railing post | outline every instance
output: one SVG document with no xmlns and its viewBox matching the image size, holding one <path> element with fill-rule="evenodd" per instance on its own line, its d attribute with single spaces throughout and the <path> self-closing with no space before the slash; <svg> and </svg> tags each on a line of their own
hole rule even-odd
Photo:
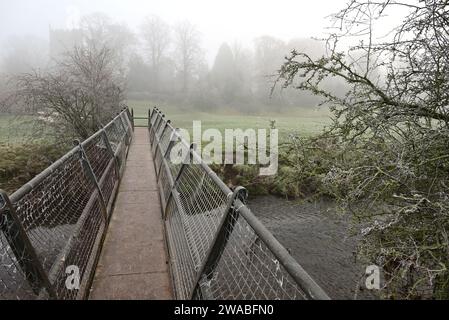
<svg viewBox="0 0 449 320">
<path fill-rule="evenodd" d="M 132 129 L 134 132 L 135 128 L 134 117 L 134 112 L 132 108 L 131 109 L 131 116 L 130 114 L 131 118 Z"/>
<path fill-rule="evenodd" d="M 161 133 L 159 134 L 158 139 L 161 139 L 166 126 L 168 121 L 171 121 L 169 120 L 166 121 L 165 120 L 165 116 L 163 113 L 161 122 L 158 128 L 158 132 L 162 129 Z M 162 123 L 164 123 L 164 120 L 165 122 L 165 125 Z M 165 126 L 163 127 L 162 127 L 163 125 Z"/>
<path fill-rule="evenodd" d="M 108 223 L 108 218 L 107 207 L 104 195 L 99 184 L 89 160 L 86 154 L 82 145 L 79 140 L 75 140 L 75 145 L 77 145 L 79 149 L 79 157 L 83 168 L 85 173 L 88 178 L 94 185 L 99 195 L 102 214 L 105 221 L 105 225 L 109 224 Z"/>
<path fill-rule="evenodd" d="M 153 114 L 154 114 L 156 118 L 155 121 L 156 121 L 158 113 L 159 113 L 159 109 L 156 107 L 155 106 L 153 110 Z M 155 123 L 153 123 L 152 125 L 153 127 Z"/>
<path fill-rule="evenodd" d="M 119 119 L 120 117 L 120 122 L 122 126 L 125 133 L 125 143 L 128 147 L 130 145 L 130 141 L 129 132 L 126 127 L 123 119 L 122 114 L 120 114 Z"/>
<path fill-rule="evenodd" d="M 149 108 L 148 111 L 148 126 L 150 129 L 152 125 L 151 120 L 153 116 L 157 111 L 157 109 L 155 106 L 153 109 Z"/>
<path fill-rule="evenodd" d="M 160 142 L 160 137 L 158 136 L 158 132 L 162 124 L 163 118 L 164 117 L 160 112 L 159 114 L 159 118 L 156 126 L 155 127 L 153 134 L 153 139 L 151 143 L 154 144 L 155 141 L 156 143 L 154 147 L 154 149 L 152 145 L 152 153 L 155 157 L 157 149 Z"/>
<path fill-rule="evenodd" d="M 128 130 L 130 134 L 132 133 L 133 129 L 132 120 L 131 115 L 129 109 L 124 110 L 127 112 L 121 114 L 123 115 L 121 116 L 125 117 L 124 121 L 127 121 L 128 125 Z"/>
<path fill-rule="evenodd" d="M 206 258 L 199 269 L 194 287 L 191 292 L 190 297 L 192 300 L 199 287 L 203 274 L 210 274 L 214 269 L 228 241 L 238 217 L 238 208 L 234 208 L 234 203 L 237 198 L 243 202 L 247 198 L 248 192 L 244 187 L 238 186 L 233 193 L 228 193 L 228 200 L 227 205 L 211 246 L 210 247 L 207 253 Z"/>
<path fill-rule="evenodd" d="M 152 118 L 154 113 L 156 112 L 154 108 L 152 112 L 151 111 L 151 116 L 148 121 L 149 125 L 149 134 L 150 144 L 152 144 L 154 139 L 153 138 L 153 129 Z"/>
<path fill-rule="evenodd" d="M 0 190 L 0 232 L 3 232 L 16 258 L 19 265 L 32 289 L 35 294 L 39 294 L 40 288 L 45 288 L 51 298 L 57 298 L 57 295 L 47 275 L 21 222 L 16 213 L 15 209 L 6 192 Z"/>
<path fill-rule="evenodd" d="M 155 127 L 155 132 L 154 130 L 155 137 L 159 139 L 159 138 L 157 134 L 163 121 L 163 119 L 165 116 L 165 115 L 160 113 L 159 116 L 159 121 L 158 121 L 156 126 Z"/>
<path fill-rule="evenodd" d="M 162 115 L 160 111 L 157 111 L 156 113 L 154 122 L 152 126 L 152 136 L 153 142 L 154 142 L 156 135 L 158 126 L 160 121 L 162 117 Z"/>
<path fill-rule="evenodd" d="M 160 140 L 158 140 L 155 151 L 155 156 L 157 152 L 158 147 L 160 149 L 161 153 L 161 162 L 160 166 L 157 170 L 156 174 L 158 175 L 156 177 L 158 181 L 159 179 L 159 174 L 162 167 L 165 150 L 163 155 L 161 147 L 162 141 Z M 165 125 L 162 131 L 160 138 L 162 138 L 166 129 L 168 126 L 170 122 L 170 120 L 168 120 Z"/>
<path fill-rule="evenodd" d="M 191 153 L 195 150 L 196 146 L 194 142 L 190 146 L 188 153 L 185 160 L 183 162 L 179 171 L 174 180 L 174 187 L 177 184 L 181 176 L 187 165 L 188 163 L 189 165 L 192 161 L 192 158 Z M 187 158 L 188 156 L 188 160 Z"/>
<path fill-rule="evenodd" d="M 110 155 L 114 160 L 115 164 L 115 170 L 118 178 L 120 175 L 120 165 L 119 160 L 115 155 L 113 150 L 106 132 L 104 128 L 103 127 L 102 132 L 103 138 L 105 142 L 106 147 Z"/>
<path fill-rule="evenodd" d="M 185 169 L 187 165 L 187 163 L 191 163 L 191 152 L 195 149 L 195 145 L 193 142 L 190 146 L 189 151 L 181 165 L 181 166 L 176 176 L 173 180 L 173 184 L 171 187 L 170 192 L 166 200 L 165 199 L 166 204 L 162 204 L 164 209 L 163 214 L 164 212 L 164 221 L 166 217 L 166 211 L 168 204 L 170 200 L 173 196 L 173 194 L 176 190 L 177 185 L 180 178 L 181 178 L 182 174 Z"/>
<path fill-rule="evenodd" d="M 178 131 L 178 128 L 175 128 L 171 135 L 169 143 L 166 150 L 165 151 L 162 157 L 162 159 L 166 159 L 167 155 L 171 150 L 172 149 L 175 142 L 176 141 L 172 138 L 176 136 L 176 132 Z M 158 178 L 160 174 L 160 172 L 162 169 L 162 165 L 161 165 L 158 171 L 157 176 Z M 164 163 L 164 161 L 161 162 Z"/>
<path fill-rule="evenodd" d="M 128 115 L 128 120 L 129 120 L 132 131 L 134 131 L 134 117 L 133 110 L 131 109 L 127 106 L 126 105 L 123 111 L 126 111 L 127 117 Z"/>
<path fill-rule="evenodd" d="M 154 122 L 153 124 L 151 121 L 153 119 L 150 119 L 150 139 L 151 145 L 154 141 L 155 133 L 155 128 L 157 125 L 158 118 L 160 114 L 159 110 L 156 108 L 154 108 L 153 113 L 155 117 Z"/>
</svg>

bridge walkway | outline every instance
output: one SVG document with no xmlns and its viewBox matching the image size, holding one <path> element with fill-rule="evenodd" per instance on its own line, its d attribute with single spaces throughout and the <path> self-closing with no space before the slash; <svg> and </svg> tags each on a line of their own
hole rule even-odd
<svg viewBox="0 0 449 320">
<path fill-rule="evenodd" d="M 131 145 L 124 173 L 112 216 L 102 249 L 90 294 L 90 299 L 171 299 L 172 295 L 165 246 L 159 194 L 150 146 L 148 128 L 136 128 L 133 141 Z"/>
</svg>

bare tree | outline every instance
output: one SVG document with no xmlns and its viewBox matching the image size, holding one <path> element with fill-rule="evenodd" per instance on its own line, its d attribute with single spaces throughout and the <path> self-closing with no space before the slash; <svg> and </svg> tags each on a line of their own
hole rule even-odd
<svg viewBox="0 0 449 320">
<path fill-rule="evenodd" d="M 174 29 L 175 35 L 175 51 L 176 61 L 178 61 L 178 69 L 181 75 L 182 83 L 182 92 L 187 93 L 189 89 L 188 86 L 190 80 L 201 56 L 202 51 L 200 45 L 200 35 L 195 26 L 186 20 L 177 24 Z"/>
<path fill-rule="evenodd" d="M 449 35 L 447 29 L 448 10 L 447 1 L 431 1 L 410 3 L 391 1 L 372 2 L 352 0 L 345 9 L 334 15 L 339 33 L 333 33 L 327 41 L 329 52 L 327 56 L 317 60 L 312 59 L 307 53 L 294 51 L 280 70 L 281 78 L 285 79 L 284 86 L 289 86 L 299 79 L 298 88 L 311 91 L 326 97 L 326 102 L 341 107 L 339 114 L 348 114 L 354 111 L 369 111 L 370 116 L 378 115 L 377 121 L 363 121 L 364 112 L 357 112 L 357 118 L 363 125 L 362 131 L 366 132 L 369 128 L 376 132 L 383 128 L 387 129 L 399 122 L 413 121 L 417 126 L 421 120 L 436 120 L 446 127 L 449 123 L 448 105 L 449 101 L 449 92 L 446 88 L 449 59 L 446 53 Z M 374 42 L 374 22 L 391 6 L 400 6 L 410 10 L 403 23 L 393 30 L 393 37 L 378 43 Z M 338 77 L 353 85 L 352 93 L 343 99 L 320 89 L 320 85 L 327 77 Z M 349 37 L 360 37 L 359 44 L 350 47 L 346 54 L 338 46 L 340 38 Z M 354 121 L 354 117 L 348 117 L 347 121 Z"/>
<path fill-rule="evenodd" d="M 281 40 L 270 36 L 263 36 L 255 39 L 254 43 L 255 79 L 255 90 L 256 94 L 260 100 L 266 103 L 275 103 L 279 104 L 279 101 L 275 101 L 274 96 L 270 97 L 270 88 L 272 87 L 276 70 L 284 58 L 286 49 L 285 43 Z"/>
<path fill-rule="evenodd" d="M 126 25 L 114 22 L 110 17 L 101 12 L 97 12 L 82 17 L 80 23 L 80 27 L 84 44 L 84 46 L 90 47 L 92 51 L 99 50 L 104 47 L 110 48 L 110 54 L 116 65 L 116 71 L 123 76 L 125 73 L 125 66 L 130 55 L 129 51 L 130 47 L 136 43 L 136 38 Z"/>
<path fill-rule="evenodd" d="M 343 201 L 358 220 L 365 219 L 370 223 L 362 231 L 363 239 L 359 252 L 363 258 L 382 267 L 386 278 L 382 291 L 390 298 L 447 298 L 449 290 L 449 242 L 448 238 L 449 186 L 449 54 L 449 2 L 445 0 L 411 1 L 391 1 L 351 0 L 345 8 L 333 16 L 335 31 L 327 40 L 328 54 L 318 59 L 312 58 L 308 53 L 293 51 L 279 71 L 284 87 L 293 87 L 319 95 L 335 114 L 336 121 L 330 133 L 338 138 L 339 144 L 333 144 L 341 156 L 333 158 L 335 165 L 326 178 L 328 183 L 339 186 Z M 376 28 L 391 8 L 402 8 L 403 18 L 388 35 L 381 38 Z M 346 93 L 338 95 L 325 88 L 324 81 L 334 78 L 343 79 L 348 85 Z M 340 44 L 342 39 L 356 39 L 357 43 L 346 50 Z"/>
<path fill-rule="evenodd" d="M 89 47 L 77 47 L 63 59 L 59 61 L 52 71 L 46 72 L 35 72 L 17 76 L 15 79 L 17 87 L 16 97 L 20 98 L 19 103 L 25 105 L 31 114 L 35 114 L 48 121 L 48 124 L 53 124 L 58 131 L 69 135 L 73 135 L 84 139 L 88 137 L 119 111 L 124 100 L 123 89 L 123 84 L 116 75 L 113 52 L 107 46 L 97 49 Z"/>
<path fill-rule="evenodd" d="M 170 42 L 170 28 L 168 24 L 163 21 L 160 17 L 156 16 L 151 16 L 146 18 L 141 26 L 143 37 L 150 59 L 152 70 L 152 81 L 155 91 L 158 91 L 159 87 L 159 76 L 162 63 L 167 54 L 169 48 Z"/>
</svg>

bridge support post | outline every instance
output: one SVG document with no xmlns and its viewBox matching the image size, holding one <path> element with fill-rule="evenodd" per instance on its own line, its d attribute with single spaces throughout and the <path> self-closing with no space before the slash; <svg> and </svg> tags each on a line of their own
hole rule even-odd
<svg viewBox="0 0 449 320">
<path fill-rule="evenodd" d="M 130 143 L 129 138 L 128 131 L 126 127 L 123 119 L 122 116 L 119 116 L 120 121 L 123 131 L 124 129 L 125 135 L 125 145 L 129 145 Z"/>
<path fill-rule="evenodd" d="M 243 202 L 246 200 L 248 193 L 244 187 L 238 186 L 233 193 L 228 193 L 228 200 L 227 205 L 211 246 L 208 251 L 205 259 L 198 272 L 195 284 L 190 294 L 190 298 L 193 299 L 196 293 L 200 288 L 203 275 L 207 276 L 212 273 L 228 241 L 238 217 L 238 208 L 234 208 L 235 199 L 239 199 Z M 213 297 L 205 297 L 209 299 Z"/>
<path fill-rule="evenodd" d="M 166 116 L 163 114 L 159 113 L 159 118 L 155 126 L 155 128 L 154 132 L 155 138 L 157 138 L 159 141 L 159 138 L 157 134 L 163 121 L 163 118 Z"/>
<path fill-rule="evenodd" d="M 175 128 L 170 137 L 170 140 L 166 150 L 165 151 L 163 155 L 163 160 L 159 169 L 157 173 L 157 177 L 159 177 L 160 173 L 161 169 L 162 171 L 162 166 L 165 164 L 167 156 L 173 147 L 175 141 L 174 137 L 177 136 L 177 131 L 180 129 L 176 128 Z"/>
<path fill-rule="evenodd" d="M 132 108 L 131 107 L 131 112 L 129 112 L 129 108 L 127 106 L 127 111 L 129 118 L 130 116 L 130 120 L 132 127 L 133 132 L 135 129 L 134 116 L 134 112 Z"/>
<path fill-rule="evenodd" d="M 35 294 L 41 294 L 40 289 L 45 288 L 50 298 L 57 298 L 57 295 L 34 249 L 19 218 L 16 213 L 15 209 L 8 196 L 3 190 L 0 190 L 0 230 L 4 235 L 21 269 L 24 274 L 27 281 Z"/>
<path fill-rule="evenodd" d="M 155 118 L 153 122 L 150 121 L 150 143 L 153 144 L 156 133 L 157 122 L 158 122 L 160 114 L 161 114 L 159 110 L 155 107 L 153 111 L 152 117 L 156 117 Z M 152 118 L 151 120 L 153 120 Z"/>
<path fill-rule="evenodd" d="M 187 165 L 187 163 L 188 159 L 190 164 L 192 160 L 191 155 L 192 151 L 195 149 L 195 145 L 193 142 L 190 146 L 189 152 L 186 157 L 186 158 L 183 162 L 176 176 L 173 180 L 169 195 L 168 196 L 166 200 L 165 198 L 165 204 L 162 204 L 163 208 L 164 220 L 166 219 L 166 210 L 169 203 L 171 199 L 174 195 L 174 192 L 176 192 L 176 188 L 179 180 L 181 178 L 182 174 L 185 169 Z M 176 196 L 174 200 L 179 200 Z M 168 176 L 171 177 L 171 175 Z"/>
<path fill-rule="evenodd" d="M 154 132 L 153 125 L 153 118 L 157 111 L 156 106 L 151 112 L 151 117 L 149 119 L 149 123 L 148 127 L 149 131 L 150 144 L 154 143 L 153 142 L 153 130 Z"/>
<path fill-rule="evenodd" d="M 79 149 L 79 157 L 83 168 L 85 173 L 88 178 L 94 185 L 99 195 L 102 214 L 106 225 L 108 224 L 108 217 L 107 206 L 104 195 L 102 191 L 99 183 L 96 177 L 92 167 L 82 145 L 79 140 L 75 140 L 75 145 L 77 145 Z"/>
<path fill-rule="evenodd" d="M 119 160 L 115 155 L 113 150 L 106 132 L 104 128 L 103 127 L 102 132 L 103 138 L 105 142 L 106 147 L 110 155 L 114 160 L 115 165 L 115 169 L 118 179 L 120 176 L 120 165 Z"/>
<path fill-rule="evenodd" d="M 157 175 L 156 176 L 157 180 L 159 180 L 159 176 L 165 157 L 166 151 L 164 151 L 161 149 L 161 145 L 162 141 L 160 140 L 159 140 L 156 146 L 155 153 L 156 154 L 159 147 L 161 154 L 161 163 L 159 167 L 156 172 Z M 168 120 L 165 125 L 161 133 L 160 138 L 162 138 L 166 129 L 170 123 L 172 121 Z"/>
<path fill-rule="evenodd" d="M 134 131 L 134 114 L 132 109 L 131 109 L 127 106 L 125 106 L 123 110 L 126 111 L 127 117 L 129 121 L 129 125 L 130 125 L 132 131 Z"/>
</svg>

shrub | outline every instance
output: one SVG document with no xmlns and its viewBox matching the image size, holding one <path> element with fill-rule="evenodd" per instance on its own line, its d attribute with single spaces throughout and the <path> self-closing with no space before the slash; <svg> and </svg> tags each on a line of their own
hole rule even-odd
<svg viewBox="0 0 449 320">
<path fill-rule="evenodd" d="M 6 191 L 11 193 L 22 185 L 30 180 L 59 158 L 65 151 L 65 147 L 45 144 L 38 144 L 14 144 L 10 145 L 6 144 L 0 144 L 0 187 Z"/>
</svg>

